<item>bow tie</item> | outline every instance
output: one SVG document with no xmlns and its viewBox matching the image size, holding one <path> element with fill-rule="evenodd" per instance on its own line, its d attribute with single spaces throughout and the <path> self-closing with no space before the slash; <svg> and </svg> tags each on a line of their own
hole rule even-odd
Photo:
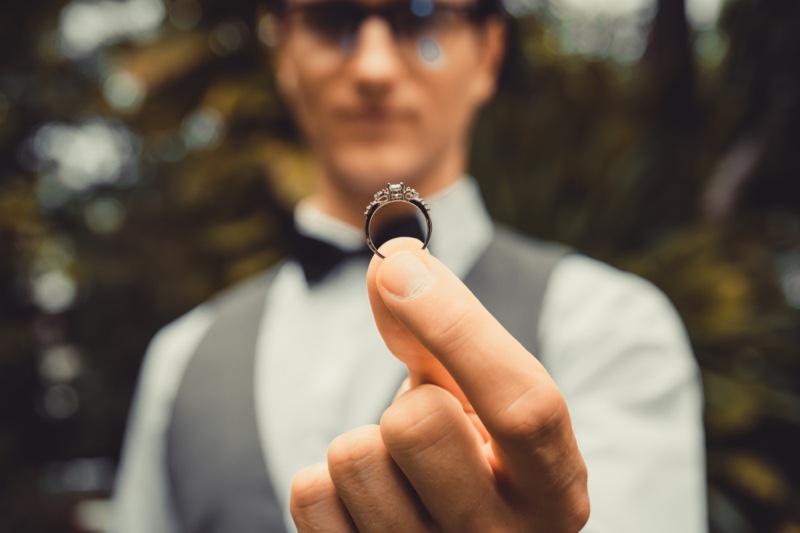
<svg viewBox="0 0 800 533">
<path fill-rule="evenodd" d="M 368 260 L 373 254 L 366 244 L 355 250 L 344 250 L 328 242 L 301 233 L 293 223 L 290 238 L 290 254 L 301 266 L 308 284 L 312 286 L 322 281 L 333 270 L 339 265 L 350 259 Z M 373 237 L 373 241 L 377 246 L 393 238 L 402 236 L 413 237 L 423 240 L 424 234 L 418 219 L 414 216 L 399 218 L 377 231 Z"/>
</svg>

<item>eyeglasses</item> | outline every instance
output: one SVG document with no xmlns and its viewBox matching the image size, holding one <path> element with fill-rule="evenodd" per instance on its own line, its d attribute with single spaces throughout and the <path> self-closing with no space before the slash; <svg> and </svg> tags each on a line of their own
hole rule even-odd
<svg viewBox="0 0 800 533">
<path fill-rule="evenodd" d="M 453 36 L 468 23 L 478 23 L 487 19 L 492 14 L 487 8 L 474 5 L 462 5 L 451 3 L 436 3 L 431 0 L 412 0 L 408 2 L 398 2 L 376 6 L 369 6 L 350 1 L 334 0 L 324 0 L 307 3 L 287 6 L 285 15 L 291 26 L 301 32 L 321 51 L 335 52 L 343 56 L 351 52 L 357 47 L 359 30 L 364 21 L 371 17 L 378 17 L 387 23 L 400 50 L 407 54 L 415 55 L 424 62 L 433 64 L 441 58 Z"/>
</svg>

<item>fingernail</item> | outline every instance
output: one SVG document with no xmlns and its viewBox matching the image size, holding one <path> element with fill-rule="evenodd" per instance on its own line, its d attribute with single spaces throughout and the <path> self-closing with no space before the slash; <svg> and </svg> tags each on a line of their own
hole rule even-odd
<svg viewBox="0 0 800 533">
<path fill-rule="evenodd" d="M 423 291 L 432 275 L 428 268 L 414 252 L 401 252 L 387 258 L 381 268 L 381 280 L 384 288 L 397 297 L 406 299 L 415 297 Z"/>
</svg>

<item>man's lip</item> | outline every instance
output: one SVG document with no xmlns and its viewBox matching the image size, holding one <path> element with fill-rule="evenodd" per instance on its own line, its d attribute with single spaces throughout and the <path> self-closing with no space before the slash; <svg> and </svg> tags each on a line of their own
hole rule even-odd
<svg viewBox="0 0 800 533">
<path fill-rule="evenodd" d="M 337 115 L 341 118 L 347 121 L 373 123 L 390 122 L 405 120 L 409 117 L 409 113 L 399 109 L 385 108 L 343 108 L 338 110 Z"/>
</svg>

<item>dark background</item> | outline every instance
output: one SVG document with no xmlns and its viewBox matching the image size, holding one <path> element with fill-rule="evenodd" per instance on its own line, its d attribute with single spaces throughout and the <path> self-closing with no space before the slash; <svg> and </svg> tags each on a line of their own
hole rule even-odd
<svg viewBox="0 0 800 533">
<path fill-rule="evenodd" d="M 256 25 L 254 0 L 88 1 L 4 2 L 0 19 L 0 532 L 61 532 L 90 530 L 103 524 L 127 414 L 143 352 L 153 332 L 222 287 L 273 264 L 284 252 L 284 228 L 293 203 L 308 189 L 308 159 L 274 87 L 263 42 L 269 40 L 268 27 Z M 557 240 L 652 280 L 668 294 L 684 318 L 703 372 L 706 401 L 710 528 L 714 532 L 800 532 L 800 189 L 800 3 L 795 0 L 723 0 L 719 19 L 696 21 L 680 0 L 654 0 L 633 14 L 570 11 L 554 0 L 516 0 L 507 4 L 514 13 L 517 43 L 498 96 L 478 120 L 471 165 L 495 217 L 540 237 Z"/>
</svg>

